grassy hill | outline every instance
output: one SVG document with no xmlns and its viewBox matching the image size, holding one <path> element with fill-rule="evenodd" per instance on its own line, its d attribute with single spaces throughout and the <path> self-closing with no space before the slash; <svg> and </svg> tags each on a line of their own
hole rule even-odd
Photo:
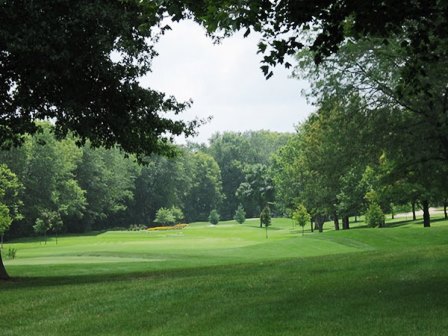
<svg viewBox="0 0 448 336">
<path fill-rule="evenodd" d="M 3 335 L 300 335 L 442 335 L 448 331 L 448 221 L 436 220 L 431 228 L 425 230 L 419 222 L 391 220 L 387 229 L 366 229 L 361 222 L 348 231 L 306 232 L 304 236 L 286 219 L 275 219 L 266 239 L 264 229 L 259 229 L 257 219 L 241 225 L 231 222 L 222 222 L 215 227 L 205 223 L 195 223 L 180 231 L 145 232 L 107 232 L 81 236 L 68 236 L 42 244 L 36 239 L 21 240 L 5 245 L 5 250 L 12 246 L 17 249 L 17 259 L 4 261 L 13 281 L 1 284 L 0 327 Z"/>
</svg>

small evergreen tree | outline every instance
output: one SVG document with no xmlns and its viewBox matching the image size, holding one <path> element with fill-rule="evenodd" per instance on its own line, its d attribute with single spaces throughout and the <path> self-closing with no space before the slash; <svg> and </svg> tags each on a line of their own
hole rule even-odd
<svg viewBox="0 0 448 336">
<path fill-rule="evenodd" d="M 302 227 L 302 237 L 304 234 L 304 228 L 307 223 L 311 221 L 311 217 L 307 211 L 307 210 L 303 204 L 299 204 L 297 208 L 293 211 L 292 217 L 295 223 Z"/>
<path fill-rule="evenodd" d="M 268 238 L 268 226 L 272 225 L 271 224 L 271 215 L 270 210 L 268 206 L 265 206 L 260 215 L 260 227 L 262 227 L 264 225 L 266 229 L 266 238 Z"/>
<path fill-rule="evenodd" d="M 240 224 L 242 224 L 244 223 L 246 218 L 245 219 L 246 214 L 244 209 L 242 205 L 240 204 L 235 212 L 234 219 L 234 220 Z"/>
<path fill-rule="evenodd" d="M 260 223 L 263 227 L 263 225 L 266 227 L 271 225 L 271 215 L 270 210 L 268 206 L 265 206 L 260 215 Z"/>
<path fill-rule="evenodd" d="M 365 220 L 368 226 L 371 227 L 383 227 L 385 222 L 385 216 L 381 208 L 378 203 L 374 202 L 369 205 L 369 206 L 365 215 Z"/>
<path fill-rule="evenodd" d="M 210 223 L 214 225 L 218 224 L 220 219 L 220 215 L 218 214 L 217 210 L 212 210 L 210 213 L 209 218 L 208 218 Z"/>
</svg>

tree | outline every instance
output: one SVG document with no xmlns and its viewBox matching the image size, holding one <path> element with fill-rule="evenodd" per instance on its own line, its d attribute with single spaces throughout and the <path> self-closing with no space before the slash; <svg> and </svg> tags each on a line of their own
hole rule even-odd
<svg viewBox="0 0 448 336">
<path fill-rule="evenodd" d="M 0 234 L 1 238 L 0 253 L 0 280 L 9 278 L 3 263 L 1 255 L 1 250 L 3 246 L 3 237 L 5 233 L 10 227 L 13 220 L 20 219 L 22 215 L 19 212 L 19 208 L 22 204 L 19 196 L 22 186 L 17 177 L 6 165 L 0 163 Z"/>
<path fill-rule="evenodd" d="M 268 206 L 265 206 L 260 214 L 260 227 L 262 227 L 264 225 L 266 229 L 266 238 L 268 238 L 268 226 L 272 225 L 271 224 L 271 215 L 270 210 Z"/>
<path fill-rule="evenodd" d="M 12 222 L 12 218 L 10 217 L 9 210 L 7 206 L 1 203 L 0 204 L 0 250 L 3 249 L 3 240 L 4 234 L 9 228 Z"/>
<path fill-rule="evenodd" d="M 198 152 L 190 156 L 192 171 L 192 181 L 191 188 L 187 193 L 184 207 L 187 220 L 200 220 L 202 221 L 207 220 L 210 211 L 219 207 L 223 199 L 222 190 L 221 173 L 218 164 L 211 156 L 204 153 Z"/>
<path fill-rule="evenodd" d="M 255 164 L 253 165 L 246 165 L 243 170 L 245 175 L 244 180 L 240 185 L 236 191 L 236 194 L 239 199 L 245 206 L 248 211 L 250 216 L 255 216 L 255 214 L 260 212 L 265 204 L 274 200 L 274 185 L 267 166 L 260 164 Z"/>
<path fill-rule="evenodd" d="M 61 217 L 59 213 L 55 212 L 53 212 L 49 227 L 51 231 L 55 233 L 56 239 L 56 245 L 58 242 L 58 233 L 60 233 L 62 231 L 64 223 L 63 222 Z"/>
<path fill-rule="evenodd" d="M 138 171 L 138 165 L 130 159 L 126 159 L 123 152 L 116 148 L 107 149 L 101 148 L 96 149 L 86 144 L 82 149 L 82 158 L 78 164 L 74 173 L 77 181 L 80 187 L 85 193 L 86 204 L 83 213 L 82 220 L 78 220 L 70 223 L 72 231 L 88 231 L 94 229 L 103 229 L 117 224 L 126 213 L 129 204 L 133 201 L 135 186 L 135 182 Z M 82 226 L 78 225 L 82 222 Z"/>
<path fill-rule="evenodd" d="M 304 234 L 304 228 L 306 224 L 310 222 L 311 218 L 304 205 L 303 204 L 299 204 L 292 214 L 293 219 L 296 224 L 302 227 L 302 237 Z"/>
<path fill-rule="evenodd" d="M 375 202 L 371 202 L 369 206 L 365 215 L 365 220 L 368 226 L 371 227 L 383 227 L 385 222 L 385 217 L 383 212 L 380 206 Z"/>
<path fill-rule="evenodd" d="M 242 224 L 245 222 L 246 216 L 245 218 L 246 214 L 245 211 L 242 205 L 240 204 L 235 212 L 234 219 L 237 223 Z"/>
<path fill-rule="evenodd" d="M 149 71 L 152 58 L 156 55 L 153 44 L 168 27 L 161 22 L 165 16 L 164 8 L 151 1 L 127 1 L 101 2 L 59 0 L 51 2 L 41 0 L 30 2 L 7 2 L 0 7 L 0 43 L 2 47 L 0 58 L 0 75 L 3 84 L 0 89 L 0 101 L 4 103 L 0 115 L 0 144 L 5 147 L 22 143 L 24 134 L 34 134 L 40 129 L 35 120 L 54 120 L 56 133 L 60 138 L 70 131 L 78 137 L 81 144 L 90 139 L 92 145 L 111 147 L 118 143 L 126 152 L 138 153 L 139 157 L 154 152 L 173 154 L 170 144 L 175 135 L 192 135 L 199 121 L 188 122 L 170 119 L 162 114 L 169 111 L 177 114 L 189 107 L 190 102 L 180 103 L 163 93 L 141 87 L 137 79 Z"/>
<path fill-rule="evenodd" d="M 238 30 L 245 30 L 245 37 L 253 31 L 261 33 L 262 39 L 258 46 L 260 53 L 264 54 L 262 70 L 268 79 L 272 74 L 271 67 L 279 63 L 289 67 L 285 57 L 294 54 L 305 46 L 313 50 L 315 63 L 319 63 L 326 57 L 337 52 L 341 44 L 349 38 L 353 40 L 361 39 L 367 36 L 379 38 L 378 42 L 387 46 L 389 39 L 401 33 L 406 41 L 405 46 L 410 57 L 404 63 L 410 70 L 421 61 L 436 59 L 444 54 L 444 43 L 448 37 L 447 20 L 448 9 L 445 2 L 433 0 L 427 1 L 403 1 L 398 4 L 392 0 L 380 1 L 352 1 L 344 0 L 336 2 L 327 0 L 311 4 L 305 0 L 287 1 L 250 0 L 246 1 L 225 1 L 211 0 L 200 2 L 175 2 L 167 0 L 162 3 L 168 12 L 177 21 L 190 16 L 192 12 L 198 22 L 204 25 L 209 33 L 218 38 L 229 35 Z M 420 74 L 409 72 L 410 76 L 417 80 Z"/>
<path fill-rule="evenodd" d="M 0 163 L 0 203 L 8 209 L 8 216 L 13 220 L 18 220 L 22 218 L 22 214 L 20 213 L 20 209 L 23 204 L 21 200 L 20 193 L 22 191 L 23 187 L 15 173 L 10 170 L 6 165 Z"/>
<path fill-rule="evenodd" d="M 246 182 L 247 170 L 256 165 L 260 165 L 264 167 L 270 167 L 272 160 L 272 156 L 276 150 L 285 144 L 291 136 L 291 134 L 280 133 L 267 131 L 248 131 L 243 133 L 227 132 L 214 134 L 211 138 L 209 148 L 205 151 L 213 156 L 218 164 L 221 171 L 224 198 L 220 208 L 220 212 L 223 218 L 228 219 L 232 218 L 234 213 L 241 201 L 241 197 L 237 195 L 237 191 L 241 184 Z M 257 202 L 249 199 L 245 199 L 245 208 L 247 213 L 257 217 L 261 210 L 258 206 Z"/>
<path fill-rule="evenodd" d="M 209 216 L 208 219 L 211 224 L 216 225 L 218 224 L 220 219 L 220 215 L 218 213 L 215 209 L 211 211 Z"/>
<path fill-rule="evenodd" d="M 167 208 L 161 208 L 157 211 L 156 216 L 154 222 L 164 225 L 171 225 L 175 223 L 176 221 L 176 219 L 172 212 L 172 210 Z"/>
<path fill-rule="evenodd" d="M 49 229 L 49 226 L 48 221 L 45 220 L 40 218 L 37 218 L 34 226 L 33 227 L 36 234 L 40 235 L 44 235 L 44 241 L 46 245 L 47 239 L 47 233 Z"/>
</svg>

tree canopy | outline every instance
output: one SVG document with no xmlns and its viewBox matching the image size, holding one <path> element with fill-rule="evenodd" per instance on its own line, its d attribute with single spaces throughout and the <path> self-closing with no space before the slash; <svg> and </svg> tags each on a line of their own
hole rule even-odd
<svg viewBox="0 0 448 336">
<path fill-rule="evenodd" d="M 39 128 L 35 120 L 54 120 L 56 135 L 63 137 L 71 130 L 82 144 L 89 138 L 91 145 L 111 147 L 117 143 L 127 152 L 141 154 L 156 152 L 172 154 L 172 147 L 168 145 L 173 136 L 183 134 L 191 136 L 198 121 L 188 122 L 170 119 L 167 115 L 168 111 L 177 114 L 189 107 L 190 102 L 179 102 L 163 93 L 142 87 L 137 79 L 149 71 L 152 58 L 156 55 L 153 44 L 166 29 L 161 23 L 163 13 L 155 1 L 77 1 L 59 0 L 53 1 L 42 0 L 38 1 L 10 1 L 2 3 L 0 10 L 0 144 L 4 148 L 20 144 L 25 133 L 34 134 Z"/>
</svg>

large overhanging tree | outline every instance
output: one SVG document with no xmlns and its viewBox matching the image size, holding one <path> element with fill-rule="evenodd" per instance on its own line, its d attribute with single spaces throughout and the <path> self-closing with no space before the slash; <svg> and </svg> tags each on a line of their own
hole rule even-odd
<svg viewBox="0 0 448 336">
<path fill-rule="evenodd" d="M 409 57 L 402 75 L 414 78 L 415 71 L 422 63 L 446 56 L 446 50 L 448 5 L 442 0 L 365 1 L 343 0 L 339 1 L 321 0 L 316 1 L 296 0 L 144 0 L 91 1 L 44 0 L 31 1 L 19 0 L 2 2 L 0 10 L 0 145 L 7 146 L 20 143 L 23 134 L 36 132 L 35 120 L 48 119 L 55 122 L 57 135 L 63 136 L 71 130 L 83 141 L 89 138 L 94 145 L 110 146 L 119 143 L 125 151 L 139 153 L 166 152 L 168 143 L 174 135 L 184 134 L 191 135 L 199 122 L 175 121 L 166 116 L 165 112 L 181 113 L 190 103 L 180 103 L 163 93 L 141 87 L 137 79 L 150 70 L 151 59 L 156 55 L 152 45 L 167 28 L 164 18 L 170 17 L 173 22 L 192 17 L 207 28 L 208 32 L 215 37 L 226 36 L 237 30 L 256 31 L 263 35 L 258 49 L 264 54 L 262 69 L 267 77 L 272 76 L 271 67 L 278 63 L 284 63 L 286 55 L 293 55 L 306 44 L 302 33 L 311 29 L 313 38 L 309 42 L 317 62 L 336 51 L 346 37 L 348 24 L 350 36 L 355 38 L 368 35 L 387 38 L 399 32 L 404 34 Z"/>
<path fill-rule="evenodd" d="M 169 116 L 181 112 L 189 106 L 189 102 L 181 103 L 163 93 L 139 86 L 138 78 L 150 71 L 151 60 L 155 56 L 154 43 L 167 28 L 161 22 L 165 16 L 155 1 L 94 1 L 44 0 L 34 1 L 2 1 L 0 9 L 0 143 L 3 148 L 20 144 L 25 133 L 34 133 L 38 130 L 35 120 L 50 120 L 54 122 L 57 135 L 64 136 L 70 131 L 77 135 L 82 143 L 88 138 L 93 145 L 110 147 L 118 143 L 125 151 L 140 154 L 155 152 L 169 153 L 169 143 L 175 135 L 192 135 L 198 122 L 173 121 Z"/>
</svg>

